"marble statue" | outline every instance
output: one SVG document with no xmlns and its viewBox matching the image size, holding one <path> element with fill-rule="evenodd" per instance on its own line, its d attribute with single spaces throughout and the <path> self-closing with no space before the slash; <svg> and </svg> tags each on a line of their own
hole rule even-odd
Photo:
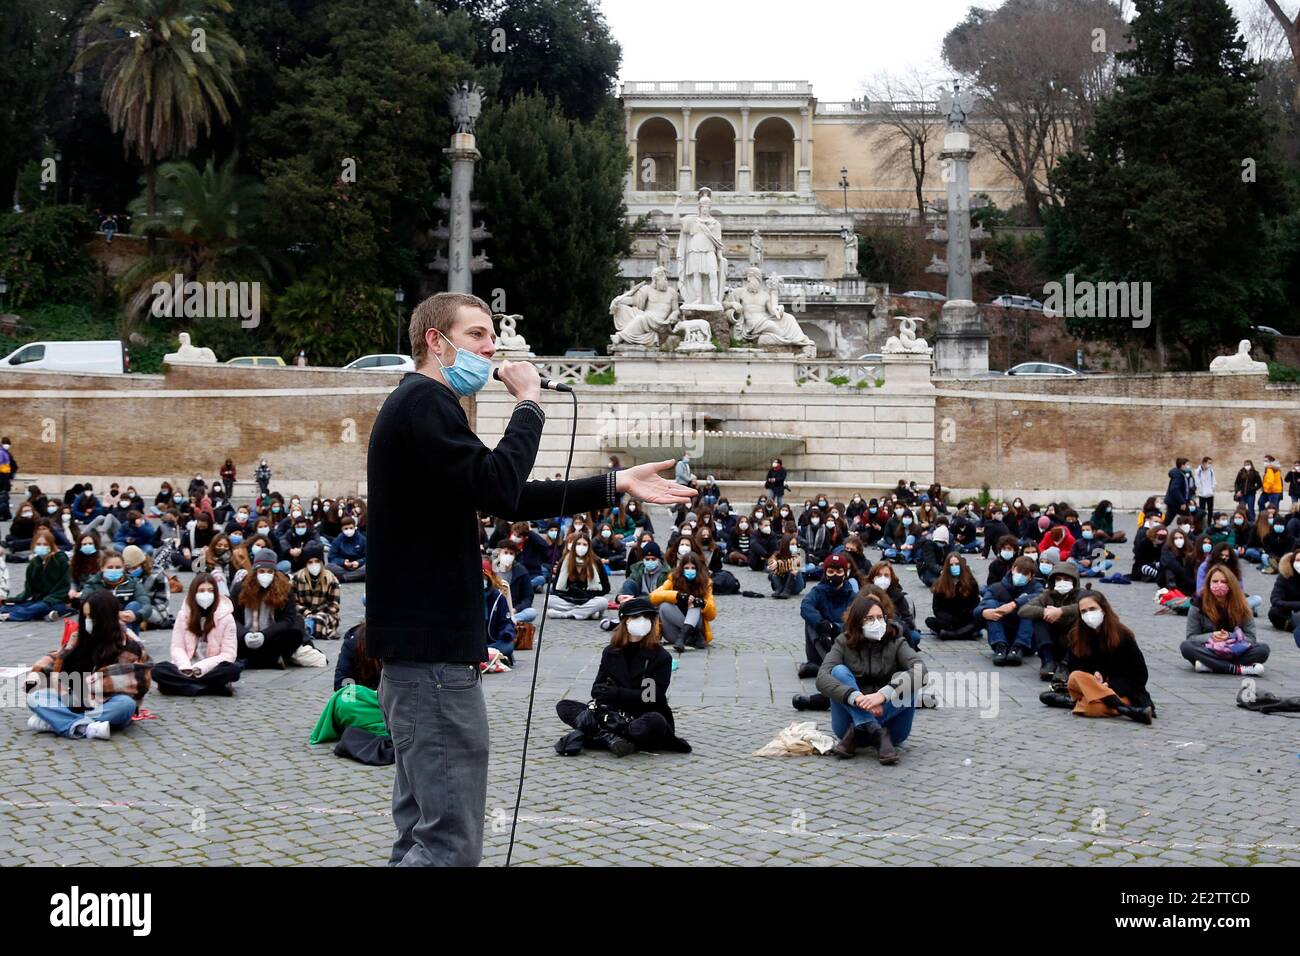
<svg viewBox="0 0 1300 956">
<path fill-rule="evenodd" d="M 611 344 L 653 348 L 660 347 L 669 332 L 678 321 L 680 304 L 678 291 L 669 285 L 666 268 L 656 266 L 649 283 L 642 282 L 612 300 L 609 309 L 617 331 L 611 336 Z"/>
<path fill-rule="evenodd" d="M 729 290 L 725 305 L 735 338 L 749 344 L 775 349 L 797 347 L 806 355 L 815 356 L 816 346 L 804 333 L 793 316 L 786 312 L 779 299 L 780 279 L 775 273 L 765 281 L 759 269 L 752 267 L 746 270 L 744 284 L 739 289 Z"/>
<path fill-rule="evenodd" d="M 498 323 L 499 331 L 497 342 L 498 350 L 505 352 L 521 352 L 531 354 L 531 349 L 525 338 L 517 332 L 516 323 L 524 318 L 521 314 L 494 314 L 493 319 Z"/>
<path fill-rule="evenodd" d="M 656 260 L 657 266 L 667 271 L 670 266 L 671 256 L 671 241 L 668 235 L 666 228 L 661 227 L 656 242 Z"/>
<path fill-rule="evenodd" d="M 763 241 L 758 229 L 754 229 L 750 235 L 749 244 L 749 265 L 753 267 L 761 268 L 763 264 L 764 252 L 764 246 Z"/>
<path fill-rule="evenodd" d="M 713 351 L 715 347 L 712 342 L 713 329 L 708 319 L 682 319 L 671 329 L 674 333 L 682 336 L 682 342 L 677 351 Z"/>
<path fill-rule="evenodd" d="M 200 348 L 192 346 L 189 333 L 182 331 L 179 335 L 179 347 L 177 352 L 164 355 L 163 361 L 177 363 L 215 363 L 217 359 L 212 349 L 206 347 Z"/>
<path fill-rule="evenodd" d="M 858 239 L 855 231 L 845 228 L 841 234 L 844 245 L 844 256 L 845 262 L 844 275 L 850 277 L 858 275 Z"/>
<path fill-rule="evenodd" d="M 1268 374 L 1268 363 L 1253 360 L 1250 356 L 1252 346 L 1249 340 L 1243 339 L 1239 343 L 1237 352 L 1233 354 L 1214 358 L 1210 364 L 1210 371 L 1218 373 L 1255 373 Z"/>
<path fill-rule="evenodd" d="M 698 203 L 698 214 L 680 217 L 680 230 L 677 247 L 679 289 L 684 304 L 720 309 L 727 268 L 721 224 L 711 213 L 712 206 L 711 191 L 708 187 L 700 187 Z M 677 207 L 674 206 L 674 222 L 678 220 Z"/>
<path fill-rule="evenodd" d="M 974 107 L 974 97 L 970 91 L 963 91 L 959 82 L 954 82 L 954 88 L 951 92 L 944 88 L 939 91 L 939 110 L 946 120 L 948 131 L 953 132 L 965 132 L 967 128 L 967 120 Z"/>
<path fill-rule="evenodd" d="M 896 316 L 900 323 L 900 330 L 898 335 L 889 337 L 882 348 L 882 353 L 928 353 L 930 349 L 925 339 L 917 337 L 916 333 L 917 323 L 925 321 L 921 318 L 909 316 Z"/>
<path fill-rule="evenodd" d="M 462 81 L 453 88 L 448 99 L 448 103 L 455 127 L 456 132 L 474 134 L 477 119 L 481 112 L 484 92 L 482 87 L 476 84 L 471 85 L 468 81 Z"/>
</svg>

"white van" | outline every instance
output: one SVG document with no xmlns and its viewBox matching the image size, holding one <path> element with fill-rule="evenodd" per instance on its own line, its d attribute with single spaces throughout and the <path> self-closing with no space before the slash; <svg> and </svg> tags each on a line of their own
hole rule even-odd
<svg viewBox="0 0 1300 956">
<path fill-rule="evenodd" d="M 0 371 L 7 369 L 79 372 L 121 373 L 129 371 L 128 357 L 121 342 L 117 340 L 95 341 L 34 342 L 22 346 L 0 361 Z"/>
</svg>

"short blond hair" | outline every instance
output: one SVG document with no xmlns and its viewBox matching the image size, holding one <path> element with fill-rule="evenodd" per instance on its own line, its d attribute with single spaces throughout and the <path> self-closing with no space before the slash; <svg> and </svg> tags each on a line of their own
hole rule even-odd
<svg viewBox="0 0 1300 956">
<path fill-rule="evenodd" d="M 423 364 L 428 354 L 428 346 L 424 338 L 431 328 L 445 335 L 449 332 L 460 308 L 465 306 L 480 309 L 490 317 L 491 310 L 485 301 L 475 295 L 463 293 L 441 292 L 427 298 L 416 306 L 412 313 L 408 330 L 412 358 L 417 366 Z"/>
</svg>

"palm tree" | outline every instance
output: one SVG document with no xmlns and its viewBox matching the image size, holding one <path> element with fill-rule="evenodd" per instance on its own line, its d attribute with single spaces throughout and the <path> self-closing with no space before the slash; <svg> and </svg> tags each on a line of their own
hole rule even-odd
<svg viewBox="0 0 1300 956">
<path fill-rule="evenodd" d="M 238 103 L 238 94 L 233 77 L 234 66 L 244 62 L 244 54 L 219 15 L 232 12 L 229 0 L 104 0 L 87 16 L 86 29 L 103 26 L 113 35 L 89 43 L 70 69 L 75 72 L 102 55 L 107 78 L 102 99 L 114 132 L 123 132 L 125 153 L 134 153 L 145 165 L 147 215 L 153 217 L 157 212 L 156 171 L 159 161 L 195 148 L 200 132 L 210 130 L 214 111 L 222 123 L 230 122 L 227 100 Z"/>
<path fill-rule="evenodd" d="M 163 253 L 138 262 L 119 280 L 127 300 L 126 311 L 129 324 L 149 300 L 154 282 L 169 282 L 177 272 L 194 281 L 218 280 L 253 272 L 270 277 L 272 266 L 251 239 L 261 219 L 263 187 L 258 181 L 238 174 L 238 156 L 234 154 L 218 167 L 210 158 L 202 169 L 187 161 L 164 163 L 157 171 L 153 198 L 158 209 L 150 215 L 148 190 L 131 202 L 130 210 L 147 237 L 164 240 Z"/>
</svg>

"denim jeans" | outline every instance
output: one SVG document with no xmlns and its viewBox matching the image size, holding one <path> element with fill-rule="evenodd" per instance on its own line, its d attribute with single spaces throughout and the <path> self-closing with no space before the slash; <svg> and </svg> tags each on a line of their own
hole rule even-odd
<svg viewBox="0 0 1300 956">
<path fill-rule="evenodd" d="M 392 817 L 398 834 L 389 858 L 390 866 L 477 866 L 481 863 L 487 786 L 489 743 L 487 713 L 477 663 L 385 661 L 378 694 L 385 721 L 391 731 L 395 753 Z"/>
<path fill-rule="evenodd" d="M 538 616 L 538 610 L 534 607 L 527 607 L 516 612 L 513 620 L 517 623 L 530 623 L 537 620 Z"/>
<path fill-rule="evenodd" d="M 84 737 L 86 726 L 89 722 L 107 721 L 114 730 L 128 725 L 136 711 L 136 701 L 128 695 L 117 694 L 107 698 L 99 707 L 79 713 L 68 707 L 56 689 L 46 688 L 31 692 L 27 698 L 27 705 L 32 712 L 51 726 L 56 734 L 65 737 Z"/>
<path fill-rule="evenodd" d="M 546 576 L 543 574 L 536 574 L 531 579 L 531 583 L 535 593 L 543 589 L 546 583 Z"/>
<path fill-rule="evenodd" d="M 869 711 L 850 705 L 840 703 L 831 697 L 831 720 L 833 734 L 839 738 L 844 737 L 850 725 L 869 730 L 878 730 L 882 725 L 889 730 L 891 739 L 896 745 L 904 742 L 910 734 L 915 710 L 910 704 L 901 705 L 886 699 L 882 716 L 878 718 Z M 838 665 L 831 670 L 831 676 L 841 683 L 856 690 L 858 685 L 850 669 L 843 665 Z"/>
<path fill-rule="evenodd" d="M 67 611 L 67 605 L 63 603 L 49 605 L 42 601 L 34 601 L 5 607 L 12 621 L 24 622 L 44 619 L 52 610 L 61 616 Z"/>
<path fill-rule="evenodd" d="M 991 647 L 1000 644 L 1011 644 L 1006 635 L 1009 622 L 1014 624 L 1016 629 L 1014 643 L 1020 645 L 1027 650 L 1033 650 L 1034 621 L 1021 618 L 1016 613 L 1005 617 L 1000 620 L 984 620 L 988 634 L 988 640 Z"/>
</svg>

